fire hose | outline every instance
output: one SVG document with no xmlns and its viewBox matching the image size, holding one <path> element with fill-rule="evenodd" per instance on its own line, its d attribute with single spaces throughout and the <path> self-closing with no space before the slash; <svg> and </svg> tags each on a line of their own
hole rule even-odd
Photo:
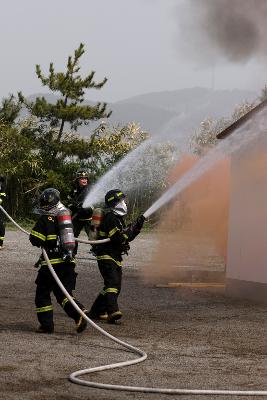
<svg viewBox="0 0 267 400">
<path fill-rule="evenodd" d="M 68 378 L 71 382 L 85 386 L 103 389 L 109 389 L 123 391 L 152 393 L 171 394 L 171 395 L 178 394 L 188 394 L 201 395 L 205 394 L 210 395 L 226 395 L 259 396 L 267 396 L 267 390 L 260 391 L 255 390 L 251 391 L 245 390 L 230 390 L 196 389 L 178 389 L 158 388 L 154 388 L 134 386 L 130 386 L 107 384 L 100 383 L 79 379 L 78 377 L 82 375 L 87 375 L 91 373 L 112 369 L 119 368 L 140 363 L 146 359 L 147 355 L 144 351 L 121 340 L 110 334 L 96 324 L 81 310 L 67 291 L 59 279 L 51 264 L 45 249 L 42 249 L 43 256 L 47 263 L 49 269 L 56 282 L 64 294 L 79 313 L 90 325 L 106 337 L 131 351 L 133 353 L 138 355 L 139 357 L 135 359 L 127 361 L 104 365 L 99 367 L 89 368 L 73 372 Z M 29 235 L 29 233 L 17 224 L 0 204 L 0 209 L 15 226 L 25 234 Z M 91 244 L 107 242 L 109 239 L 94 241 L 88 241 L 76 239 L 78 242 Z"/>
</svg>

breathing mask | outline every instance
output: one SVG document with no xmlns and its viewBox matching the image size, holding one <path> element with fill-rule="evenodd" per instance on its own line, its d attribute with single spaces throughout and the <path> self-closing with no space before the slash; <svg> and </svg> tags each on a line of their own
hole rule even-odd
<svg viewBox="0 0 267 400">
<path fill-rule="evenodd" d="M 120 216 L 125 216 L 127 213 L 127 206 L 125 200 L 121 200 L 120 202 L 116 204 L 113 208 L 114 213 Z"/>
</svg>

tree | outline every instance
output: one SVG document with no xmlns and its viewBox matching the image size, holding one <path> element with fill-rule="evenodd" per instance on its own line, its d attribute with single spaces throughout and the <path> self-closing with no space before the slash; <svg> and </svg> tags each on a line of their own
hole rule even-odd
<svg viewBox="0 0 267 400">
<path fill-rule="evenodd" d="M 193 149 L 193 153 L 200 155 L 204 155 L 202 154 L 209 148 L 214 146 L 218 141 L 217 137 L 216 136 L 219 132 L 216 128 L 217 122 L 215 121 L 211 118 L 207 118 L 200 123 L 200 127 L 196 130 L 190 142 L 190 147 Z"/>
<path fill-rule="evenodd" d="M 127 188 L 127 196 L 129 199 L 130 213 L 131 217 L 136 216 L 137 217 L 141 209 L 143 213 L 168 187 L 168 175 L 172 167 L 176 164 L 179 157 L 179 150 L 177 146 L 170 142 L 156 142 L 152 140 L 144 144 L 142 151 L 138 156 L 135 163 L 130 163 L 128 167 L 124 168 L 118 179 L 121 183 L 120 185 Z"/>
<path fill-rule="evenodd" d="M 45 174 L 42 161 L 39 155 L 35 150 L 32 140 L 22 135 L 20 130 L 15 126 L 11 126 L 4 122 L 0 122 L 0 146 L 1 150 L 0 155 L 1 174 L 7 176 L 8 209 L 14 217 L 25 215 L 29 208 L 29 203 L 32 207 L 31 203 L 33 190 L 39 186 L 42 181 Z"/>
<path fill-rule="evenodd" d="M 87 138 L 82 138 L 75 132 L 70 132 L 64 133 L 61 143 L 61 151 L 58 155 L 58 160 L 57 168 L 52 167 L 47 160 L 47 155 L 51 149 L 49 146 L 48 134 L 44 137 L 41 133 L 37 141 L 35 141 L 43 127 L 39 126 L 37 117 L 31 117 L 18 122 L 13 128 L 12 132 L 16 141 L 22 141 L 28 144 L 28 156 L 34 157 L 39 172 L 38 175 L 33 171 L 27 171 L 27 184 L 24 185 L 24 190 L 21 186 L 22 193 L 21 202 L 24 198 L 23 193 L 28 192 L 36 196 L 42 190 L 46 187 L 55 187 L 60 190 L 63 200 L 70 189 L 70 183 L 74 176 L 77 169 L 81 167 L 86 167 L 91 175 L 92 182 L 112 167 L 113 164 L 118 161 L 142 142 L 147 137 L 147 133 L 141 130 L 139 126 L 133 123 L 120 127 L 113 128 L 106 124 L 101 124 L 96 128 L 91 136 Z M 9 146 L 6 140 L 2 147 L 8 150 L 5 160 L 5 165 L 10 165 L 11 169 L 8 167 L 8 173 L 17 175 L 18 169 L 12 169 L 12 160 L 16 159 L 17 146 L 12 145 L 13 141 L 11 141 Z"/>
<path fill-rule="evenodd" d="M 95 173 L 98 177 L 107 171 L 128 153 L 141 144 L 144 140 L 148 138 L 148 133 L 143 131 L 134 121 L 123 126 L 117 125 L 116 127 L 112 127 L 107 124 L 102 123 L 95 129 L 88 142 L 89 151 L 85 158 L 87 158 L 87 168 Z"/>
<path fill-rule="evenodd" d="M 147 134 L 135 123 L 130 123 L 123 126 L 112 127 L 102 123 L 87 137 L 81 137 L 77 131 L 78 127 L 83 124 L 87 126 L 90 122 L 109 117 L 111 113 L 106 110 L 108 104 L 83 105 L 85 89 L 101 89 L 106 82 L 106 78 L 97 84 L 94 80 L 94 71 L 90 73 L 83 79 L 79 74 L 79 61 L 84 52 L 84 45 L 80 44 L 79 48 L 68 59 L 66 72 L 55 72 L 53 63 L 50 64 L 48 77 L 44 76 L 39 65 L 36 65 L 36 73 L 42 84 L 61 97 L 54 104 L 49 102 L 43 97 L 39 97 L 32 101 L 28 101 L 20 92 L 18 103 L 12 95 L 4 104 L 0 112 L 3 116 L 2 120 L 3 128 L 0 133 L 0 141 L 1 149 L 5 149 L 0 156 L 1 169 L 8 177 L 9 188 L 12 201 L 12 215 L 26 216 L 32 207 L 31 199 L 36 197 L 45 187 L 55 187 L 60 190 L 63 201 L 70 189 L 70 185 L 75 171 L 80 167 L 88 168 L 93 181 L 110 169 L 113 165 L 147 138 Z M 29 112 L 29 117 L 18 121 L 18 108 L 23 104 Z"/>
<path fill-rule="evenodd" d="M 22 106 L 19 100 L 15 98 L 15 96 L 11 94 L 8 98 L 4 98 L 2 101 L 2 105 L 0 108 L 0 121 L 9 125 L 12 125 L 15 121 L 18 116 Z"/>
<path fill-rule="evenodd" d="M 40 142 L 40 144 L 48 146 L 49 151 L 47 155 L 48 161 L 51 165 L 56 166 L 57 157 L 64 151 L 64 130 L 66 123 L 70 124 L 71 131 L 76 131 L 79 126 L 83 124 L 86 125 L 93 121 L 109 117 L 111 113 L 106 111 L 107 103 L 98 103 L 94 105 L 82 105 L 86 89 L 101 89 L 107 81 L 105 77 L 101 82 L 97 83 L 94 80 L 95 71 L 90 72 L 84 79 L 79 74 L 80 69 L 79 65 L 80 59 L 85 52 L 83 43 L 74 52 L 74 56 L 69 56 L 65 73 L 61 72 L 55 73 L 54 64 L 50 62 L 49 72 L 49 76 L 45 77 L 42 72 L 40 65 L 36 65 L 36 73 L 43 85 L 48 87 L 51 91 L 61 95 L 55 104 L 50 103 L 43 97 L 37 97 L 33 103 L 29 101 L 19 92 L 19 99 L 26 107 L 32 116 L 36 116 L 39 120 L 40 124 L 36 137 Z"/>
</svg>

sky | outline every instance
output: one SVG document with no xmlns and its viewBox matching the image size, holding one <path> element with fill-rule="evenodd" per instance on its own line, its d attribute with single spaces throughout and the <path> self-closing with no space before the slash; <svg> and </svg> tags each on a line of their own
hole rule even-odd
<svg viewBox="0 0 267 400">
<path fill-rule="evenodd" d="M 85 53 L 81 59 L 81 76 L 96 70 L 95 81 L 101 81 L 105 76 L 109 80 L 101 90 L 87 90 L 85 97 L 90 100 L 115 102 L 137 95 L 152 92 L 169 91 L 197 86 L 218 89 L 230 89 L 239 88 L 260 92 L 267 82 L 265 48 L 261 43 L 265 42 L 265 30 L 263 22 L 266 15 L 266 0 L 94 0 L 45 0 L 10 0 L 1 3 L 0 28 L 1 48 L 0 79 L 0 99 L 20 90 L 26 96 L 35 93 L 47 93 L 48 89 L 42 86 L 35 73 L 35 65 L 39 64 L 46 75 L 48 71 L 49 63 L 53 62 L 57 72 L 64 71 L 68 56 L 72 54 L 82 41 L 85 45 Z M 240 32 L 230 30 L 237 25 L 233 15 L 245 23 L 240 25 Z M 233 35 L 237 38 L 237 47 L 232 39 Z M 225 38 L 225 32 L 229 33 L 230 37 Z M 236 51 L 243 46 L 245 51 Z M 243 5 L 249 1 L 249 7 Z M 257 14 L 252 10 L 260 10 Z"/>
</svg>

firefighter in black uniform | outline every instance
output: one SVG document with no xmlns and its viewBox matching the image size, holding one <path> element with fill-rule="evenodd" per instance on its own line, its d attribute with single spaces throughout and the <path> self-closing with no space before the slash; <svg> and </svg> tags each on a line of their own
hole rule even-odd
<svg viewBox="0 0 267 400">
<path fill-rule="evenodd" d="M 33 246 L 41 247 L 45 249 L 52 265 L 58 277 L 70 295 L 71 297 L 76 284 L 75 259 L 70 256 L 66 257 L 59 240 L 59 229 L 57 219 L 57 214 L 60 209 L 65 208 L 60 201 L 60 192 L 53 188 L 48 188 L 43 191 L 39 200 L 39 205 L 35 212 L 41 215 L 31 231 L 29 239 Z M 53 292 L 58 302 L 69 317 L 75 321 L 76 325 L 76 330 L 79 334 L 86 328 L 87 322 L 80 315 L 65 296 L 55 281 L 42 254 L 35 266 L 40 267 L 36 281 L 36 292 L 35 301 L 37 316 L 40 326 L 36 332 L 41 333 L 53 333 L 54 329 L 53 316 L 53 308 L 50 294 Z M 84 311 L 86 311 L 83 305 L 74 299 L 78 306 Z"/>
<path fill-rule="evenodd" d="M 125 196 L 120 189 L 115 189 L 108 192 L 105 196 L 105 203 L 104 216 L 99 228 L 99 239 L 110 238 L 109 242 L 93 246 L 93 251 L 96 256 L 100 272 L 104 280 L 104 287 L 93 304 L 89 313 L 90 318 L 98 320 L 106 320 L 110 323 L 114 323 L 122 317 L 122 313 L 119 309 L 118 304 L 118 297 L 121 291 L 122 273 L 122 254 L 127 253 L 130 248 L 129 243 L 139 234 L 145 220 L 145 217 L 142 215 L 138 217 L 135 223 L 125 226 L 124 217 L 127 213 L 127 206 L 125 202 Z"/>
<path fill-rule="evenodd" d="M 2 211 L 0 209 L 0 250 L 4 249 L 3 248 L 3 244 L 5 237 L 5 226 L 4 215 Z M 0 206 L 6 197 L 5 186 L 4 184 L 5 180 L 3 176 L 0 176 Z"/>
<path fill-rule="evenodd" d="M 86 169 L 80 168 L 76 173 L 74 188 L 68 197 L 68 207 L 72 213 L 72 219 L 74 234 L 75 238 L 78 238 L 83 228 L 89 237 L 90 231 L 90 224 L 91 222 L 93 209 L 91 207 L 84 209 L 82 206 L 85 199 L 89 191 L 90 186 L 89 183 L 89 175 Z M 76 248 L 74 252 L 75 254 L 77 253 L 78 243 L 76 243 Z"/>
</svg>

